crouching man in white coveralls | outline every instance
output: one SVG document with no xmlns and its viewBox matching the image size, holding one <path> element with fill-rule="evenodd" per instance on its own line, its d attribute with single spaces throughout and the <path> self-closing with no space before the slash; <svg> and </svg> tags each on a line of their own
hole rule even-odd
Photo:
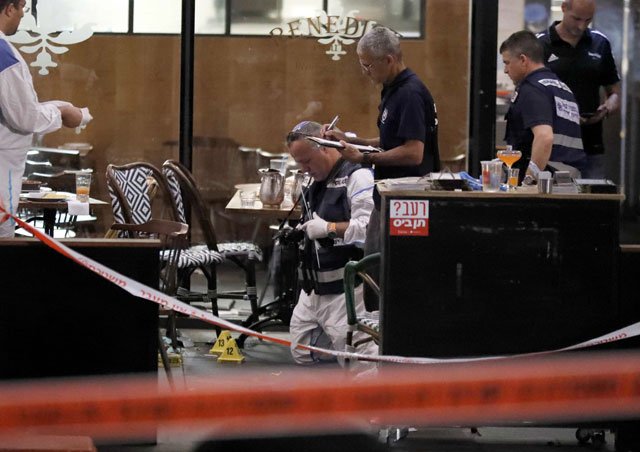
<svg viewBox="0 0 640 452">
<path fill-rule="evenodd" d="M 40 103 L 34 88 L 29 68 L 20 54 L 6 37 L 15 34 L 25 11 L 25 0 L 0 0 L 0 202 L 6 211 L 15 214 L 17 210 L 28 148 L 32 145 L 34 133 L 43 135 L 59 129 L 63 126 L 73 128 L 86 125 L 92 118 L 86 108 L 78 108 L 68 102 L 56 101 Z M 14 237 L 14 221 L 0 211 L 0 237 Z"/>
<path fill-rule="evenodd" d="M 306 364 L 335 359 L 326 354 L 322 355 L 295 347 L 296 343 L 340 351 L 344 351 L 348 328 L 343 283 L 344 266 L 350 260 L 362 259 L 366 229 L 373 206 L 372 196 L 374 183 L 371 169 L 344 160 L 336 149 L 321 146 L 307 139 L 307 135 L 321 137 L 321 124 L 305 120 L 296 126 L 287 136 L 287 145 L 290 153 L 301 169 L 313 178 L 313 183 L 303 191 L 304 200 L 301 204 L 304 208 L 302 228 L 305 233 L 303 254 L 300 271 L 303 290 L 293 313 L 290 325 L 293 358 L 297 363 Z M 362 290 L 362 284 L 355 289 L 357 315 L 362 316 L 365 312 Z M 379 349 L 372 341 L 358 349 L 358 353 L 377 354 Z M 354 341 L 363 338 L 362 333 L 356 333 Z"/>
</svg>

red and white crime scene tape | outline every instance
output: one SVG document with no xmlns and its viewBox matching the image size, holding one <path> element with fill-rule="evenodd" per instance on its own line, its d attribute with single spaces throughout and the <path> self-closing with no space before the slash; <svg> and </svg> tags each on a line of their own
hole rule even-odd
<svg viewBox="0 0 640 452">
<path fill-rule="evenodd" d="M 598 421 L 603 425 L 640 416 L 640 354 L 611 354 L 591 353 L 566 356 L 558 355 L 488 362 L 446 363 L 436 366 L 383 366 L 375 378 L 353 378 L 341 370 L 295 369 L 286 372 L 256 373 L 250 369 L 222 374 L 215 379 L 190 382 L 189 387 L 168 391 L 158 390 L 157 378 L 148 379 L 111 377 L 100 380 L 77 380 L 6 383 L 0 387 L 0 435 L 15 434 L 28 429 L 29 434 L 80 434 L 95 437 L 138 437 L 162 427 L 164 431 L 202 433 L 212 437 L 311 431 L 351 431 L 390 425 L 450 426 L 455 425 L 524 425 L 519 423 L 555 423 Z"/>
<path fill-rule="evenodd" d="M 71 249 L 16 217 L 11 215 L 18 225 L 25 229 L 51 248 L 137 297 L 152 301 L 166 308 L 226 329 L 290 347 L 293 345 L 290 341 L 251 330 L 225 320 L 205 311 L 193 307 L 159 291 L 137 282 Z M 325 349 L 296 343 L 296 347 L 334 356 L 354 360 L 372 361 L 402 364 L 427 364 L 449 362 L 463 362 L 502 359 L 507 356 L 490 356 L 475 358 L 450 358 L 444 359 L 382 355 L 376 356 Z M 511 355 L 508 357 L 527 356 L 580 349 L 617 341 L 640 335 L 640 321 L 628 326 L 593 339 L 557 350 L 546 351 L 517 355 Z M 1 204 L 0 213 L 6 213 Z"/>
<path fill-rule="evenodd" d="M 141 437 L 161 427 L 181 431 L 205 431 L 211 436 L 245 435 L 249 426 L 253 434 L 301 431 L 351 430 L 371 426 L 372 418 L 379 425 L 486 425 L 506 423 L 637 419 L 640 414 L 640 354 L 619 353 L 605 355 L 591 352 L 587 355 L 522 355 L 510 359 L 478 360 L 443 360 L 386 356 L 374 357 L 379 361 L 409 364 L 440 363 L 436 366 L 382 366 L 374 378 L 355 378 L 340 370 L 297 369 L 290 372 L 252 373 L 250 369 L 243 369 L 242 373 L 230 373 L 170 391 L 158 390 L 157 378 L 121 377 L 86 380 L 8 382 L 0 385 L 0 435 L 45 433 L 80 434 L 96 437 Z M 189 306 L 132 280 L 72 250 L 16 218 L 18 223 L 52 248 L 136 296 L 220 326 L 288 346 L 288 341 L 251 331 Z M 563 350 L 575 349 L 638 335 L 637 324 Z M 310 348 L 314 350 L 339 356 L 372 360 L 370 356 Z"/>
</svg>

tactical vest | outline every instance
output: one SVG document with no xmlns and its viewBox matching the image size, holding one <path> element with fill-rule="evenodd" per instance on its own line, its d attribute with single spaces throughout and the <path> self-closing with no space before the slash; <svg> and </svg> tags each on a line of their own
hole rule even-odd
<svg viewBox="0 0 640 452">
<path fill-rule="evenodd" d="M 512 105 L 507 115 L 507 136 L 511 136 L 510 118 L 515 110 L 526 108 L 528 106 L 518 104 L 518 95 L 525 85 L 542 93 L 547 97 L 554 110 L 552 127 L 553 127 L 554 140 L 550 160 L 562 162 L 580 168 L 585 158 L 581 136 L 578 107 L 573 94 L 568 86 L 560 80 L 547 68 L 535 71 L 523 80 L 512 100 Z M 515 135 L 512 141 L 523 138 Z M 531 151 L 531 142 L 527 151 Z"/>
<path fill-rule="evenodd" d="M 313 289 L 318 295 L 343 293 L 343 276 L 345 264 L 350 260 L 358 260 L 362 258 L 364 252 L 354 245 L 345 245 L 342 238 L 310 240 L 305 236 L 302 262 L 300 268 L 300 277 L 303 289 L 308 293 Z M 362 167 L 358 164 L 349 163 L 341 159 L 337 162 L 329 176 L 325 181 L 315 181 L 305 193 L 309 211 L 304 210 L 305 221 L 311 218 L 314 212 L 320 217 L 328 222 L 348 222 L 352 216 L 347 193 L 348 180 L 351 174 Z"/>
</svg>

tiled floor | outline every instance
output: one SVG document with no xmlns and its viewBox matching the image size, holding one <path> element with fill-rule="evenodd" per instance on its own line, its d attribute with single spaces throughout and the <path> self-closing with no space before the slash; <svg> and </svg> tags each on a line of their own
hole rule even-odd
<svg viewBox="0 0 640 452">
<path fill-rule="evenodd" d="M 395 431 L 386 432 L 372 426 L 363 436 L 333 436 L 290 439 L 276 438 L 246 439 L 252 437 L 252 426 L 248 424 L 244 438 L 207 443 L 207 438 L 179 435 L 174 432 L 159 431 L 157 445 L 129 446 L 100 446 L 99 451 L 149 452 L 212 451 L 224 450 L 243 451 L 298 451 L 347 451 L 351 452 L 380 450 L 441 452 L 451 451 L 506 452 L 568 451 L 596 449 L 593 444 L 578 445 L 575 427 L 553 428 L 541 426 L 479 427 L 477 434 L 464 427 L 432 428 L 425 426 L 417 426 L 409 430 L 407 435 L 395 441 L 384 436 Z M 286 372 L 297 368 L 292 360 L 288 349 L 280 345 L 252 338 L 248 339 L 242 352 L 247 360 L 242 364 L 220 364 L 208 352 L 215 338 L 214 330 L 182 330 L 188 344 L 183 351 L 183 367 L 172 369 L 176 384 L 188 386 L 191 379 L 205 376 L 220 377 L 229 371 Z M 624 224 L 620 243 L 640 243 L 640 223 L 632 221 Z M 220 279 L 233 288 L 243 283 L 239 274 L 223 272 Z M 608 430 L 603 430 L 605 443 L 598 450 L 614 451 L 614 435 Z M 237 302 L 232 306 L 236 313 L 230 311 L 221 313 L 224 318 L 249 310 L 242 302 Z M 289 338 L 285 327 L 268 333 L 285 338 Z M 266 281 L 264 267 L 259 274 L 259 294 Z M 164 373 L 161 368 L 158 375 L 162 385 L 168 384 Z M 267 292 L 266 300 L 272 296 Z"/>
</svg>

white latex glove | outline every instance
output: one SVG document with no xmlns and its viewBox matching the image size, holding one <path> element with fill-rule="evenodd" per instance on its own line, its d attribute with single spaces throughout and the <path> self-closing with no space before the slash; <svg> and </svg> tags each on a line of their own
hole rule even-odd
<svg viewBox="0 0 640 452">
<path fill-rule="evenodd" d="M 75 129 L 77 135 L 78 134 L 79 134 L 93 118 L 89 111 L 87 107 L 85 107 L 80 109 L 82 114 L 82 117 L 80 125 Z"/>
<path fill-rule="evenodd" d="M 327 231 L 328 222 L 321 218 L 314 211 L 313 218 L 302 225 L 301 229 L 306 232 L 308 239 L 314 240 L 324 238 L 328 236 L 328 229 Z"/>
</svg>

